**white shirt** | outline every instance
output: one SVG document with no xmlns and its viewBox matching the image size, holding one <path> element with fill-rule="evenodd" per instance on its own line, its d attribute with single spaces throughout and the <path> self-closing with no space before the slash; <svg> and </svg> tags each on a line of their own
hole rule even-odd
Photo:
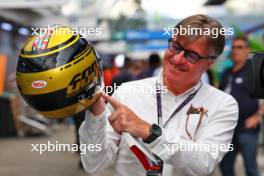
<svg viewBox="0 0 264 176">
<path fill-rule="evenodd" d="M 199 151 L 195 150 L 189 151 L 181 151 L 165 150 L 167 146 L 182 144 L 182 146 L 187 145 L 205 146 L 205 144 L 224 145 L 228 146 L 231 142 L 234 130 L 238 117 L 238 111 L 237 102 L 229 95 L 207 84 L 200 82 L 195 86 L 179 96 L 174 95 L 169 91 L 161 93 L 163 124 L 165 123 L 173 112 L 189 95 L 200 87 L 200 89 L 194 98 L 175 115 L 162 130 L 162 135 L 153 142 L 147 146 L 164 161 L 163 176 L 182 176 L 187 175 L 200 176 L 211 175 L 219 162 L 227 151 L 210 149 Z M 146 172 L 138 160 L 129 149 L 127 144 L 123 137 L 114 132 L 107 119 L 112 108 L 109 104 L 105 111 L 96 118 L 90 111 L 86 110 L 86 118 L 79 130 L 81 144 L 101 144 L 102 150 L 97 152 L 91 151 L 81 155 L 81 157 L 85 170 L 92 175 L 99 172 L 103 175 L 105 169 L 111 166 L 114 168 L 114 176 L 145 176 Z M 160 76 L 122 84 L 118 89 L 113 96 L 131 109 L 141 118 L 151 124 L 158 123 L 155 86 L 157 81 L 163 85 L 162 75 Z M 188 136 L 186 130 L 186 111 L 190 108 L 191 104 L 195 107 L 202 107 L 208 110 L 207 115 L 202 118 L 202 122 L 195 136 L 194 134 L 199 118 L 199 114 L 191 114 L 187 126 L 189 132 L 193 138 L 192 141 Z"/>
</svg>

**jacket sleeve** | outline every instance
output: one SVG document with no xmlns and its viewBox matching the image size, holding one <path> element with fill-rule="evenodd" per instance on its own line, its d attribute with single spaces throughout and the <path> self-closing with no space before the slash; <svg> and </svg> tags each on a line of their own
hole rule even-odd
<svg viewBox="0 0 264 176">
<path fill-rule="evenodd" d="M 121 136 L 114 131 L 108 120 L 108 117 L 112 111 L 112 107 L 108 104 L 104 112 L 97 116 L 95 116 L 87 109 L 86 114 L 85 120 L 82 124 L 79 130 L 80 143 L 86 150 L 81 152 L 81 160 L 85 170 L 90 174 L 98 173 L 104 170 L 115 163 Z M 96 148 L 100 150 L 90 150 L 87 146 L 91 145 L 91 144 L 98 147 Z M 114 98 L 119 98 L 116 94 Z"/>
<path fill-rule="evenodd" d="M 197 176 L 197 175 L 204 176 L 211 175 L 215 169 L 217 165 L 222 159 L 224 155 L 228 150 L 232 150 L 234 148 L 229 144 L 231 143 L 238 116 L 238 111 L 237 102 L 230 96 L 226 96 L 219 105 L 219 110 L 212 114 L 207 124 L 201 126 L 197 133 L 196 140 L 194 141 L 181 138 L 178 134 L 171 133 L 164 128 L 162 135 L 149 145 L 153 153 L 157 155 L 165 162 L 181 168 L 182 168 L 186 175 Z"/>
</svg>

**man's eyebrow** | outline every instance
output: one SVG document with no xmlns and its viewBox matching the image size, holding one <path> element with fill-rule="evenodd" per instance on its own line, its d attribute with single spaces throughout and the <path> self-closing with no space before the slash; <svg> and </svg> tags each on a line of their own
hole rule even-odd
<svg viewBox="0 0 264 176">
<path fill-rule="evenodd" d="M 173 40 L 171 41 L 175 43 L 176 43 L 182 48 L 187 51 L 195 53 L 202 57 L 204 56 L 202 55 L 198 52 L 191 49 L 186 49 L 180 42 Z"/>
</svg>

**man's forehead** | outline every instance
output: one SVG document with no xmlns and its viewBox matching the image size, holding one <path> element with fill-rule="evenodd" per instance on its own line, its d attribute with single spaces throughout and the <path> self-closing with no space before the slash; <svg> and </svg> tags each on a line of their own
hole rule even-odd
<svg viewBox="0 0 264 176">
<path fill-rule="evenodd" d="M 214 53 L 211 53 L 212 49 L 212 47 L 210 45 L 209 39 L 205 37 L 201 36 L 198 36 L 194 38 L 192 38 L 184 36 L 175 36 L 173 40 L 177 41 L 180 45 L 186 49 L 188 49 L 197 52 L 197 53 L 203 55 L 201 56 L 210 55 Z"/>
<path fill-rule="evenodd" d="M 236 43 L 242 44 L 246 44 L 246 42 L 244 40 L 240 39 L 235 39 L 237 40 L 233 40 L 233 44 Z"/>
<path fill-rule="evenodd" d="M 203 36 L 196 36 L 182 35 L 178 35 L 180 36 L 175 36 L 174 39 L 175 40 L 178 42 L 183 43 L 181 44 L 188 45 L 194 43 L 201 43 L 201 42 L 206 44 L 209 43 L 209 39 Z"/>
</svg>

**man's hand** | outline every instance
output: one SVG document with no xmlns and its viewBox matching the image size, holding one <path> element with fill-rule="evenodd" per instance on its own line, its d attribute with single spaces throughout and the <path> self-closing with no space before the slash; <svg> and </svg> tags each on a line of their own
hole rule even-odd
<svg viewBox="0 0 264 176">
<path fill-rule="evenodd" d="M 254 115 L 252 116 L 247 119 L 246 118 L 245 124 L 245 128 L 249 129 L 250 128 L 256 128 L 258 124 L 259 124 L 261 120 L 261 116 L 259 115 Z"/>
<path fill-rule="evenodd" d="M 108 120 L 115 131 L 120 134 L 123 132 L 127 132 L 131 134 L 132 136 L 141 138 L 144 140 L 148 138 L 150 134 L 150 131 L 151 125 L 148 123 L 139 118 L 132 110 L 117 100 L 103 93 L 102 96 L 105 100 L 111 104 L 115 111 L 110 115 Z"/>
<path fill-rule="evenodd" d="M 105 105 L 105 100 L 101 95 L 100 98 L 88 109 L 96 116 L 100 115 L 105 109 L 106 103 Z"/>
</svg>

